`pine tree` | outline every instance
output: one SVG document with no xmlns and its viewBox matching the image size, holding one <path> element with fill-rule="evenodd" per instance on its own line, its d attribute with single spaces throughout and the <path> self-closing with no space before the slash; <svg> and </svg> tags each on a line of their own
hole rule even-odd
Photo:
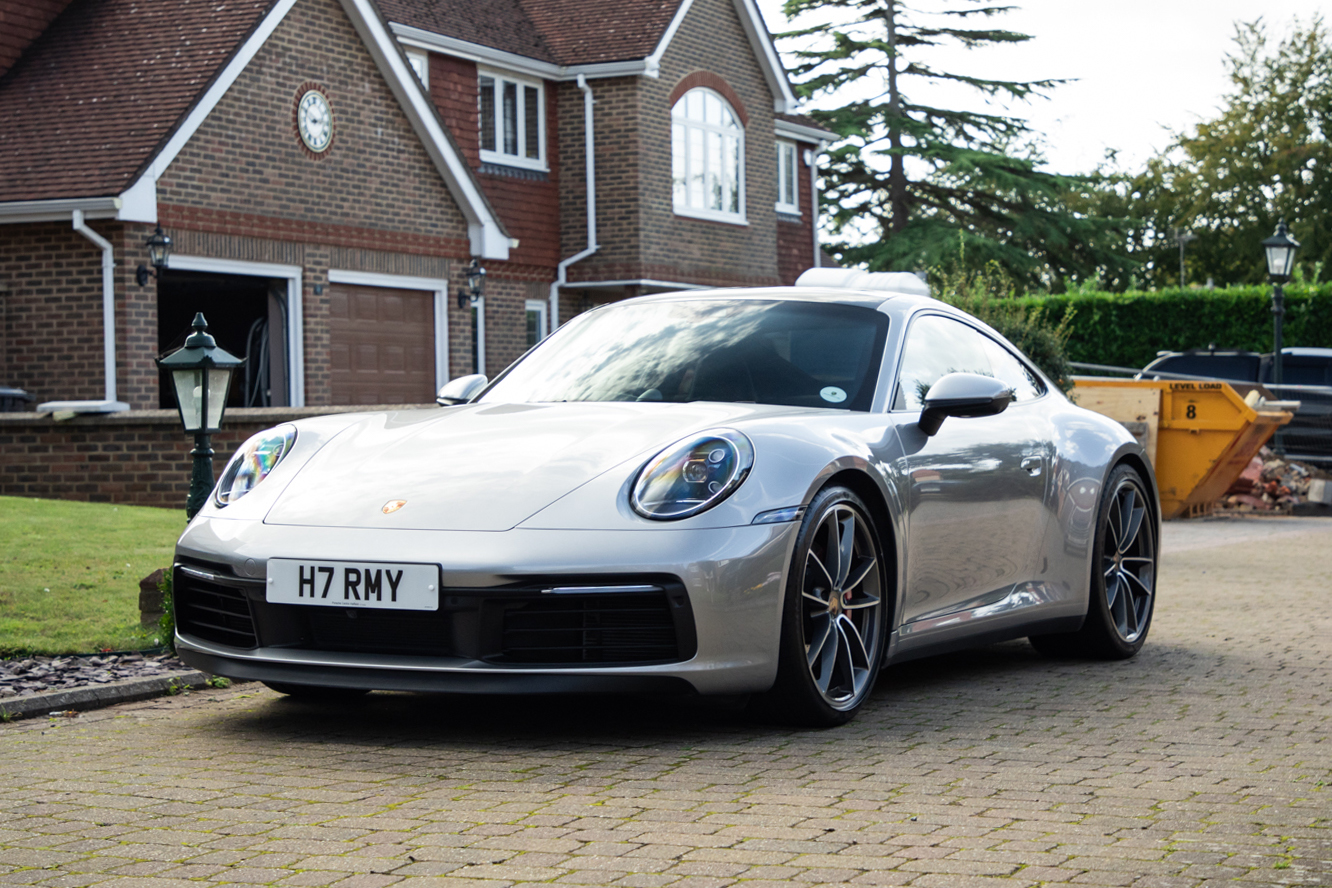
<svg viewBox="0 0 1332 888">
<path fill-rule="evenodd" d="M 936 70 L 918 58 L 926 47 L 955 42 L 969 49 L 1028 41 L 1031 35 L 978 25 L 1013 8 L 987 5 L 981 0 L 921 0 L 931 8 L 913 8 L 898 0 L 786 0 L 785 13 L 795 23 L 821 21 L 778 36 L 798 60 L 793 72 L 800 92 L 826 107 L 809 113 L 840 136 L 824 172 L 826 206 L 834 233 L 849 236 L 828 245 L 844 263 L 867 265 L 871 270 L 923 270 L 954 263 L 961 254 L 974 269 L 996 263 L 1022 285 L 1062 288 L 1068 278 L 1124 276 L 1132 264 L 1115 247 L 1122 236 L 1122 223 L 1073 211 L 1072 204 L 1095 184 L 1090 177 L 1061 176 L 1042 170 L 1035 135 L 1021 118 L 1002 114 L 943 108 L 929 102 L 931 87 L 946 82 L 962 84 L 998 102 L 1027 100 L 1059 84 L 1057 80 L 1025 81 L 995 80 Z M 844 95 L 852 100 L 828 108 Z M 829 16 L 846 20 L 826 25 Z"/>
</svg>

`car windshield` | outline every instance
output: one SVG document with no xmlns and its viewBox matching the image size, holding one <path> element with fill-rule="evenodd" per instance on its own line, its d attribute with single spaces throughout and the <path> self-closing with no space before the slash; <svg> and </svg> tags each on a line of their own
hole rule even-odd
<svg viewBox="0 0 1332 888">
<path fill-rule="evenodd" d="M 480 400 L 488 402 L 618 401 L 713 401 L 868 410 L 872 399 L 888 324 L 887 317 L 874 309 L 847 305 L 778 301 L 700 299 L 696 301 L 645 302 L 609 306 L 571 322 L 510 368 Z"/>
</svg>

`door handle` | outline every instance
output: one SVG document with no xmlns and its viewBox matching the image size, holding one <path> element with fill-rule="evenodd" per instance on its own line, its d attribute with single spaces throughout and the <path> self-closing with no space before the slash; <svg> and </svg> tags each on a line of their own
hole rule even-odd
<svg viewBox="0 0 1332 888">
<path fill-rule="evenodd" d="M 1041 474 L 1043 466 L 1043 459 L 1039 456 L 1029 456 L 1022 459 L 1020 463 L 1021 468 L 1033 477 L 1037 477 Z"/>
</svg>

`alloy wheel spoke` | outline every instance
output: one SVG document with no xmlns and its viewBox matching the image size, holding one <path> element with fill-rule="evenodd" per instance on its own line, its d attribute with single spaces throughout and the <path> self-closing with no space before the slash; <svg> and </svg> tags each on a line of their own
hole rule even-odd
<svg viewBox="0 0 1332 888">
<path fill-rule="evenodd" d="M 1133 541 L 1135 525 L 1133 519 L 1136 501 L 1136 491 L 1131 486 L 1127 486 L 1122 489 L 1122 496 L 1117 497 L 1120 506 L 1119 511 L 1119 533 L 1116 542 L 1117 552 L 1123 553 Z"/>
<path fill-rule="evenodd" d="M 835 667 L 837 675 L 837 687 L 844 692 L 850 692 L 854 685 L 854 669 L 853 654 L 850 642 L 845 631 L 844 621 L 840 620 L 835 623 L 837 631 L 837 640 L 836 649 L 838 654 Z"/>
<path fill-rule="evenodd" d="M 876 565 L 876 559 L 872 557 L 865 557 L 851 569 L 845 582 L 842 587 L 843 590 L 852 590 L 858 587 L 863 582 L 870 572 Z"/>
<path fill-rule="evenodd" d="M 869 656 L 859 629 L 852 620 L 844 615 L 838 619 L 838 627 L 847 643 L 847 648 L 851 665 L 863 668 L 868 667 L 869 661 Z"/>
<path fill-rule="evenodd" d="M 841 591 L 850 587 L 847 581 L 852 567 L 856 533 L 855 520 L 855 513 L 847 510 L 838 522 L 840 534 L 840 541 L 836 590 Z"/>
<path fill-rule="evenodd" d="M 809 646 L 807 653 L 807 660 L 811 669 L 826 645 L 833 630 L 832 620 L 826 614 L 816 615 L 816 619 L 822 617 L 821 624 L 815 631 L 816 636 Z"/>
<path fill-rule="evenodd" d="M 827 564 L 821 564 L 824 568 L 829 577 L 830 586 L 834 592 L 838 589 L 837 578 L 842 575 L 840 543 L 838 532 L 838 525 L 835 511 L 829 513 L 825 518 L 821 530 L 825 538 L 825 549 L 824 558 Z"/>
<path fill-rule="evenodd" d="M 1119 598 L 1120 586 L 1120 578 L 1119 571 L 1116 569 L 1107 574 L 1107 578 L 1105 590 L 1107 603 L 1107 606 L 1113 614 L 1117 599 Z"/>
<path fill-rule="evenodd" d="M 855 599 L 842 605 L 843 609 L 849 611 L 870 608 L 878 606 L 882 600 L 878 597 L 868 595 L 861 599 Z"/>
<path fill-rule="evenodd" d="M 828 640 L 832 643 L 825 643 L 822 647 L 819 673 L 816 678 L 816 685 L 822 693 L 827 694 L 831 683 L 836 665 L 838 649 L 840 642 L 833 620 L 829 620 Z"/>
<path fill-rule="evenodd" d="M 1121 539 L 1122 511 L 1120 499 L 1117 495 L 1111 502 L 1111 511 L 1107 516 L 1106 525 L 1111 537 L 1110 544 L 1114 548 L 1110 551 L 1119 551 Z"/>
<path fill-rule="evenodd" d="M 1146 513 L 1145 507 L 1142 507 L 1131 510 L 1130 515 L 1130 522 L 1125 541 L 1123 543 L 1119 553 L 1124 554 L 1137 541 L 1142 528 L 1142 524 Z"/>
<path fill-rule="evenodd" d="M 1153 593 L 1151 587 L 1142 578 L 1131 571 L 1126 570 L 1122 572 L 1132 593 L 1132 587 L 1137 587 L 1136 598 L 1150 597 Z"/>
<path fill-rule="evenodd" d="M 1125 583 L 1125 594 L 1121 596 L 1124 600 L 1123 607 L 1125 619 L 1125 638 L 1131 638 L 1136 636 L 1139 630 L 1138 611 L 1137 602 L 1127 588 L 1127 583 Z"/>
<path fill-rule="evenodd" d="M 826 588 L 830 591 L 836 587 L 831 573 L 821 559 L 811 550 L 808 556 L 807 563 L 812 562 L 817 568 L 822 577 L 826 582 Z M 817 579 L 814 584 L 817 588 Z"/>
</svg>

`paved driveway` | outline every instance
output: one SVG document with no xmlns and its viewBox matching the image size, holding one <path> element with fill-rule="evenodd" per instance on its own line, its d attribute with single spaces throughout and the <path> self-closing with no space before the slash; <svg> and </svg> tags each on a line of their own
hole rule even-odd
<svg viewBox="0 0 1332 888">
<path fill-rule="evenodd" d="M 844 729 L 802 732 L 750 724 L 732 712 L 690 704 L 635 700 L 481 700 L 379 694 L 345 707 L 297 704 L 253 684 L 113 708 L 74 718 L 0 724 L 0 884 L 182 886 L 193 880 L 258 884 L 496 888 L 527 882 L 660 888 L 762 888 L 777 883 L 1015 887 L 1060 882 L 1124 886 L 1332 885 L 1332 619 L 1332 520 L 1252 520 L 1168 525 L 1157 622 L 1141 656 L 1121 664 L 1051 663 L 1020 641 L 891 669 L 860 719 Z"/>
</svg>

